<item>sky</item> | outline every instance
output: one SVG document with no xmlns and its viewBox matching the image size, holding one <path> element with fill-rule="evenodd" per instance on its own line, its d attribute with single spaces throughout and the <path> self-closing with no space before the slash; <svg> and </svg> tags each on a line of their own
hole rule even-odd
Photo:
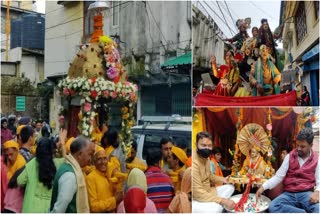
<svg viewBox="0 0 320 214">
<path fill-rule="evenodd" d="M 45 13 L 45 0 L 36 0 L 36 3 L 35 3 L 37 7 L 37 12 L 44 13 Z"/>
<path fill-rule="evenodd" d="M 279 22 L 281 1 L 279 0 L 263 1 L 236 1 L 227 0 L 225 1 L 200 1 L 200 3 L 206 10 L 214 20 L 227 38 L 232 38 L 238 31 L 235 25 L 236 19 L 244 19 L 250 16 L 251 20 L 251 28 L 247 30 L 249 36 L 252 36 L 251 29 L 255 26 L 259 28 L 261 24 L 261 19 L 264 18 L 268 19 L 268 21 L 271 31 L 275 31 L 275 28 L 279 26 Z M 195 5 L 199 4 L 198 0 L 192 2 Z M 277 47 L 282 47 L 282 44 L 278 42 L 279 46 Z M 228 30 L 230 26 L 232 30 Z M 226 22 L 224 19 L 225 16 Z"/>
</svg>

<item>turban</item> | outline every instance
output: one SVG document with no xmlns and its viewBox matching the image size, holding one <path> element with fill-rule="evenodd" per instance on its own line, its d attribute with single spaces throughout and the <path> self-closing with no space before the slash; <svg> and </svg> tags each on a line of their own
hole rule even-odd
<svg viewBox="0 0 320 214">
<path fill-rule="evenodd" d="M 10 148 L 14 148 L 18 150 L 19 150 L 19 144 L 16 142 L 12 140 L 8 140 L 10 141 L 6 141 L 3 145 L 3 148 L 6 149 Z"/>
<path fill-rule="evenodd" d="M 181 162 L 185 164 L 188 158 L 185 152 L 181 148 L 174 146 L 173 146 L 171 150 L 172 153 L 175 154 L 175 155 Z"/>
<path fill-rule="evenodd" d="M 100 146 L 96 145 L 94 154 L 95 156 L 98 152 L 103 151 L 105 150 Z"/>
<path fill-rule="evenodd" d="M 128 188 L 130 188 L 134 186 L 139 186 L 146 194 L 147 192 L 147 182 L 146 177 L 144 173 L 144 172 L 137 168 L 133 168 L 130 172 L 128 176 L 127 185 Z"/>
<path fill-rule="evenodd" d="M 18 124 L 19 122 L 19 125 L 29 125 L 27 124 L 31 121 L 29 117 L 23 117 L 19 120 Z"/>
</svg>

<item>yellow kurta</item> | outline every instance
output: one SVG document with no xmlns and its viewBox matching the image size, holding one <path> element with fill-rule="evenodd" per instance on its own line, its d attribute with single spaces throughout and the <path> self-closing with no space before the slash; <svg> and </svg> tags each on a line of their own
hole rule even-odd
<svg viewBox="0 0 320 214">
<path fill-rule="evenodd" d="M 11 166 L 8 162 L 7 166 L 8 170 L 7 174 L 8 180 L 9 181 L 10 179 L 16 171 L 22 167 L 26 164 L 25 158 L 19 153 L 18 153 L 15 163 L 12 165 Z"/>
<path fill-rule="evenodd" d="M 88 196 L 90 208 L 90 212 L 112 212 L 116 207 L 116 200 L 112 192 L 112 187 L 109 182 L 105 175 L 96 169 L 95 169 L 86 177 Z"/>
<path fill-rule="evenodd" d="M 222 198 L 217 195 L 217 192 L 216 187 L 212 187 L 210 186 L 210 182 L 211 180 L 215 184 L 223 183 L 224 178 L 213 174 L 211 174 L 210 167 L 210 161 L 209 159 L 205 159 L 199 156 L 196 151 L 193 151 L 192 174 L 192 188 L 193 200 L 195 200 L 201 202 L 213 202 L 220 203 Z"/>
<path fill-rule="evenodd" d="M 133 161 L 131 163 L 127 163 L 126 165 L 128 170 L 130 170 L 134 168 L 137 168 L 143 171 L 145 171 L 147 169 L 147 165 L 141 160 L 139 158 L 135 157 Z"/>
</svg>

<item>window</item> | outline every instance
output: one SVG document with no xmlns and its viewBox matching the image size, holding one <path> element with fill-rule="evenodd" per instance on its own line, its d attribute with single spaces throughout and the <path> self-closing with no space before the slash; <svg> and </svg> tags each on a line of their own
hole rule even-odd
<svg viewBox="0 0 320 214">
<path fill-rule="evenodd" d="M 94 32 L 93 23 L 93 15 L 91 11 L 90 13 L 88 9 L 90 4 L 96 2 L 94 1 L 84 1 L 84 30 L 83 34 L 85 39 L 86 39 L 90 38 L 92 33 Z"/>
<path fill-rule="evenodd" d="M 118 26 L 119 24 L 119 18 L 120 8 L 119 1 L 113 1 L 112 4 L 112 22 L 113 24 L 111 25 L 115 26 Z"/>
<path fill-rule="evenodd" d="M 295 20 L 295 24 L 297 39 L 298 45 L 301 42 L 307 33 L 306 17 L 304 1 L 300 1 L 299 4 L 298 9 L 296 13 Z"/>
<path fill-rule="evenodd" d="M 319 1 L 317 0 L 315 1 L 314 2 L 315 13 L 316 21 L 318 19 L 319 15 Z"/>
</svg>

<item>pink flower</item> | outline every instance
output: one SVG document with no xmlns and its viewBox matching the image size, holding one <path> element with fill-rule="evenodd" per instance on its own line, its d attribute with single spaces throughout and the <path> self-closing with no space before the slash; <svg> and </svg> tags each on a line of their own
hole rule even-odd
<svg viewBox="0 0 320 214">
<path fill-rule="evenodd" d="M 111 97 L 113 98 L 116 98 L 117 96 L 117 91 L 116 93 L 115 91 L 111 93 Z"/>
<path fill-rule="evenodd" d="M 103 92 L 104 96 L 108 97 L 109 96 L 109 92 L 110 91 L 106 90 L 104 91 Z"/>
<path fill-rule="evenodd" d="M 107 74 L 108 78 L 112 80 L 118 76 L 118 72 L 117 72 L 116 68 L 112 67 L 110 67 L 107 72 Z"/>
<path fill-rule="evenodd" d="M 119 59 L 120 57 L 119 51 L 115 48 L 112 49 L 112 54 L 115 59 Z"/>
<path fill-rule="evenodd" d="M 127 80 L 126 82 L 125 80 L 124 85 L 129 86 L 130 84 Z"/>
<path fill-rule="evenodd" d="M 74 96 L 75 95 L 75 91 L 70 89 L 69 91 L 70 95 L 70 96 Z"/>
<path fill-rule="evenodd" d="M 271 131 L 272 129 L 272 125 L 271 124 L 267 124 L 266 126 L 267 130 Z"/>
<path fill-rule="evenodd" d="M 63 89 L 63 94 L 65 95 L 69 95 L 69 90 L 66 88 Z"/>
<path fill-rule="evenodd" d="M 85 102 L 87 103 L 85 103 L 83 108 L 85 112 L 89 112 L 91 109 L 91 103 Z"/>
<path fill-rule="evenodd" d="M 131 92 L 130 94 L 130 98 L 133 102 L 135 100 L 135 96 L 136 96 L 134 92 Z"/>
<path fill-rule="evenodd" d="M 115 62 L 115 59 L 113 55 L 108 55 L 106 59 L 107 61 L 107 62 L 111 63 Z"/>
<path fill-rule="evenodd" d="M 126 94 L 127 93 L 123 92 L 121 93 L 124 98 L 126 95 Z"/>
</svg>

